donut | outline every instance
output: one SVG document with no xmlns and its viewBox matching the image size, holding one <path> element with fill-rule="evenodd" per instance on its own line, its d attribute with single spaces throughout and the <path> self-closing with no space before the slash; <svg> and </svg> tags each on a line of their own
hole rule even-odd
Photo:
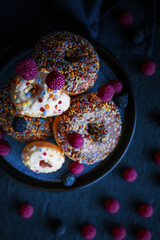
<svg viewBox="0 0 160 240">
<path fill-rule="evenodd" d="M 14 138 L 15 139 L 22 142 L 29 142 L 35 140 L 45 139 L 52 136 L 53 135 L 52 130 L 53 117 L 43 118 L 33 118 L 29 117 L 19 114 L 16 109 L 9 96 L 10 96 L 10 88 L 11 87 L 7 86 L 0 89 L 0 125 L 2 126 L 3 130 L 7 132 L 7 134 Z M 22 125 L 23 122 L 23 127 Z"/>
<path fill-rule="evenodd" d="M 98 162 L 106 158 L 114 149 L 118 143 L 121 133 L 122 126 L 122 122 L 120 114 L 118 109 L 112 100 L 106 102 L 100 99 L 96 93 L 89 93 L 72 99 L 70 107 L 66 112 L 61 115 L 56 117 L 53 123 L 53 130 L 54 136 L 58 145 L 62 148 L 65 154 L 71 159 L 80 163 L 89 164 L 93 164 Z"/>
<path fill-rule="evenodd" d="M 64 89 L 71 95 L 76 95 L 84 92 L 94 85 L 95 81 L 96 81 L 99 70 L 99 58 L 97 53 L 92 45 L 84 38 L 80 36 L 70 32 L 64 31 L 66 32 L 53 32 L 41 37 L 38 41 L 34 50 L 33 57 L 35 60 L 38 67 L 43 68 L 51 72 L 54 67 L 65 76 L 65 85 Z"/>
<path fill-rule="evenodd" d="M 40 70 L 39 70 L 36 76 L 31 80 L 27 81 L 22 77 L 20 75 L 16 75 L 11 84 L 11 91 L 10 93 L 11 99 L 19 113 L 26 116 L 33 117 L 37 118 L 40 117 L 44 118 L 58 115 L 62 113 L 63 111 L 67 110 L 70 104 L 70 97 L 62 89 L 58 90 L 53 90 L 47 86 L 46 79 L 50 77 L 51 73 L 48 72 L 43 69 L 42 69 Z"/>
<path fill-rule="evenodd" d="M 49 173 L 54 172 L 61 168 L 61 167 L 65 160 L 64 154 L 62 150 L 57 146 L 54 144 L 50 142 L 44 141 L 35 141 L 26 145 L 23 150 L 22 155 L 22 160 L 25 165 L 31 170 L 38 173 Z"/>
</svg>

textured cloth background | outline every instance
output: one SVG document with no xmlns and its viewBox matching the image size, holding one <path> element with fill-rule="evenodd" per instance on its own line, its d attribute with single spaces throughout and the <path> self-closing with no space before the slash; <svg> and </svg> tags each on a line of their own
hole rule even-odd
<svg viewBox="0 0 160 240">
<path fill-rule="evenodd" d="M 159 78 L 160 70 L 159 43 L 160 39 L 159 30 L 159 16 L 156 17 L 159 2 L 153 1 L 134 0 L 126 1 L 104 1 L 100 0 L 88 1 L 69 1 L 65 0 L 55 1 L 50 0 L 42 1 L 33 1 L 29 0 L 25 3 L 19 0 L 13 1 L 9 0 L 5 1 L 1 1 L 0 16 L 1 37 L 0 40 L 0 61 L 1 67 L 10 59 L 11 55 L 16 54 L 19 49 L 13 49 L 11 46 L 14 41 L 18 41 L 22 37 L 26 37 L 26 41 L 21 43 L 19 47 L 27 46 L 29 41 L 34 35 L 43 33 L 54 29 L 61 30 L 68 30 L 84 34 L 100 42 L 113 53 L 120 61 L 127 72 L 133 87 L 137 104 L 137 124 L 135 134 L 129 149 L 127 153 L 118 166 L 107 176 L 100 181 L 90 187 L 72 192 L 62 193 L 51 193 L 30 188 L 18 183 L 5 174 L 4 172 L 0 171 L 0 239 L 5 240 L 15 239 L 18 240 L 34 240 L 45 239 L 50 240 L 54 239 L 77 240 L 83 239 L 80 233 L 81 226 L 87 222 L 91 223 L 97 227 L 97 235 L 94 240 L 108 240 L 112 239 L 111 232 L 112 227 L 118 224 L 124 225 L 127 229 L 127 240 L 131 240 L 135 239 L 135 232 L 140 227 L 148 227 L 152 232 L 152 240 L 160 240 L 160 208 L 159 203 L 160 195 L 159 191 L 160 187 L 160 168 L 154 163 L 153 158 L 155 152 L 160 150 L 160 83 Z M 56 238 L 51 227 L 51 221 L 57 217 L 63 219 L 67 227 L 67 231 L 65 235 L 60 238 Z M 153 76 L 149 77 L 143 76 L 140 71 L 140 67 L 145 59 L 155 60 L 157 64 L 157 71 Z M 117 214 L 111 215 L 104 210 L 104 202 L 109 197 L 118 198 L 121 208 Z M 137 208 L 143 201 L 152 204 L 154 208 L 154 212 L 152 217 L 148 219 L 142 219 L 137 212 Z M 19 204 L 28 202 L 34 206 L 34 214 L 32 218 L 27 220 L 22 219 L 18 213 Z M 132 12 L 134 19 L 133 25 L 125 28 L 120 26 L 118 22 L 118 15 L 122 10 Z M 138 173 L 138 177 L 134 183 L 126 183 L 122 178 L 122 172 L 125 167 L 132 167 L 136 169 Z M 135 29 L 141 29 L 144 33 L 144 41 L 139 45 L 131 43 L 130 37 Z"/>
</svg>

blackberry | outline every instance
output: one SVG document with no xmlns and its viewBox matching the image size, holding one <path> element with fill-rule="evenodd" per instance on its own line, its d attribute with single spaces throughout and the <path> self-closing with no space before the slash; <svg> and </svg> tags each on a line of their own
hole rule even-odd
<svg viewBox="0 0 160 240">
<path fill-rule="evenodd" d="M 18 132 L 22 132 L 26 130 L 27 123 L 25 119 L 20 117 L 16 117 L 13 121 L 12 126 L 14 130 Z"/>
<path fill-rule="evenodd" d="M 122 108 L 126 108 L 128 104 L 128 93 L 121 95 L 114 98 L 114 100 L 117 106 Z"/>
<path fill-rule="evenodd" d="M 65 187 L 69 187 L 73 185 L 75 181 L 75 178 L 73 174 L 69 172 L 64 174 L 63 173 L 62 180 L 63 184 Z"/>
</svg>

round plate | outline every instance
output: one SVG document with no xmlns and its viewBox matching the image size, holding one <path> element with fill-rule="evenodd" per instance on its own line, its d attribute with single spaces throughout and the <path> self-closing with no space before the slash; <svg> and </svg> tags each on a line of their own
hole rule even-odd
<svg viewBox="0 0 160 240">
<path fill-rule="evenodd" d="M 76 182 L 72 187 L 66 188 L 63 185 L 60 181 L 43 180 L 35 178 L 31 176 L 25 174 L 19 170 L 15 168 L 7 161 L 1 157 L 0 162 L 0 167 L 13 178 L 23 183 L 40 189 L 54 191 L 64 191 L 76 189 L 85 187 L 99 180 L 109 173 L 120 161 L 123 157 L 127 150 L 129 146 L 134 133 L 136 120 L 136 111 L 135 102 L 132 89 L 128 77 L 120 64 L 107 49 L 103 48 L 99 43 L 93 42 L 89 40 L 97 51 L 100 57 L 103 61 L 112 71 L 119 81 L 121 81 L 123 85 L 127 91 L 129 95 L 129 100 L 127 108 L 124 111 L 122 133 L 118 144 L 115 149 L 108 157 L 93 168 L 88 172 L 76 177 Z M 6 71 L 7 66 L 2 69 L 3 72 Z M 11 52 L 12 48 L 8 49 L 8 53 Z M 15 46 L 11 46 L 15 49 Z M 6 61 L 7 62 L 8 58 Z"/>
</svg>

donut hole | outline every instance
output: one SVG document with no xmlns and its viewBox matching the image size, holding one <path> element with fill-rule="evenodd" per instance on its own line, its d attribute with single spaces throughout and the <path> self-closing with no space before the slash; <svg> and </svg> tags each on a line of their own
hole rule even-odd
<svg viewBox="0 0 160 240">
<path fill-rule="evenodd" d="M 90 140 L 99 142 L 103 142 L 102 141 L 106 136 L 106 135 L 108 132 L 103 123 L 98 124 L 96 123 L 88 123 L 87 128 L 87 129 L 89 136 Z"/>
<path fill-rule="evenodd" d="M 28 87 L 24 89 L 25 94 L 27 93 L 31 93 L 28 95 L 33 98 L 38 95 L 39 95 L 42 90 L 42 88 L 40 84 L 36 83 L 31 83 L 33 84 L 29 84 L 29 86 L 26 86 Z"/>
<path fill-rule="evenodd" d="M 64 58 L 65 61 L 70 62 L 75 62 L 79 60 L 79 56 L 77 51 L 77 54 L 76 51 L 72 51 L 74 52 L 67 52 L 65 53 L 63 58 Z"/>
<path fill-rule="evenodd" d="M 70 55 L 70 57 L 66 55 L 65 54 L 64 59 L 65 61 L 70 62 L 74 62 L 75 60 L 74 58 L 73 60 L 73 56 L 71 57 Z"/>
<path fill-rule="evenodd" d="M 39 167 L 40 166 L 43 168 L 48 167 L 52 167 L 52 165 L 46 161 L 45 160 L 41 160 L 39 163 Z"/>
</svg>

